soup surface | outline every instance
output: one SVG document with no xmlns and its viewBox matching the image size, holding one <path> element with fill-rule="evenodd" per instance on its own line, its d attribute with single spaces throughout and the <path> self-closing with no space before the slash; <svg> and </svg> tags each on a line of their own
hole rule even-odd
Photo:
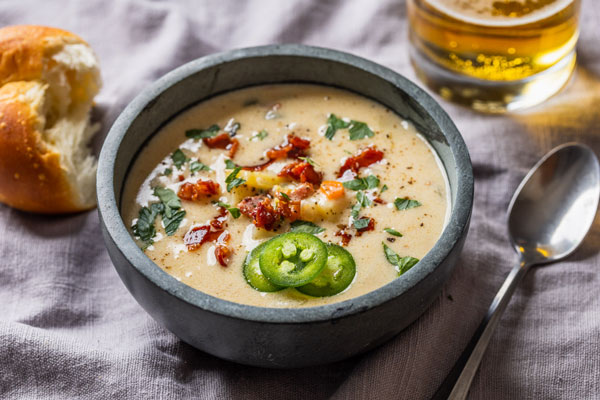
<svg viewBox="0 0 600 400">
<path fill-rule="evenodd" d="M 144 253 L 166 272 L 182 282 L 207 294 L 237 303 L 269 307 L 308 307 L 341 301 L 368 293 L 398 278 L 430 250 L 441 234 L 449 207 L 447 181 L 436 155 L 411 124 L 380 104 L 350 92 L 324 86 L 301 84 L 280 84 L 259 86 L 231 92 L 205 101 L 182 113 L 161 129 L 142 151 L 130 171 L 123 196 L 123 217 Z M 356 267 L 349 285 L 335 295 L 316 297 L 301 293 L 302 288 L 287 287 L 274 292 L 262 292 L 250 286 L 242 269 L 249 251 L 267 240 L 290 231 L 307 232 L 325 243 L 338 244 L 350 253 Z M 292 245 L 293 257 L 317 257 L 313 247 L 302 253 Z M 255 263 L 259 276 L 268 259 L 268 255 Z M 330 282 L 337 281 L 342 272 L 330 269 Z"/>
</svg>

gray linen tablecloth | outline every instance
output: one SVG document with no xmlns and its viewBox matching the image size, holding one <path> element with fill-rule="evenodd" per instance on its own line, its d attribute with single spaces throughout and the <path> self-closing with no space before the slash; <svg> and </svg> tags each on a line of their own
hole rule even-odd
<svg viewBox="0 0 600 400">
<path fill-rule="evenodd" d="M 103 244 L 96 211 L 65 217 L 47 217 L 20 212 L 0 205 L 0 399 L 55 398 L 223 398 L 310 399 L 335 398 L 428 399 L 449 370 L 483 316 L 494 294 L 515 261 L 505 229 L 505 210 L 514 189 L 530 167 L 551 147 L 567 141 L 583 141 L 600 153 L 600 2 L 584 0 L 578 70 L 566 89 L 543 106 L 518 114 L 502 116 L 483 115 L 448 103 L 442 103 L 462 133 L 471 152 L 476 181 L 473 220 L 464 253 L 443 293 L 420 319 L 387 344 L 364 355 L 336 364 L 307 369 L 282 371 L 251 368 L 226 362 L 194 349 L 157 324 L 140 307 L 118 279 Z M 407 29 L 403 1 L 229 1 L 225 0 L 177 2 L 129 0 L 125 1 L 5 1 L 0 2 L 0 24 L 43 24 L 71 30 L 89 41 L 100 57 L 105 85 L 98 97 L 94 117 L 103 124 L 97 147 L 119 113 L 130 100 L 152 81 L 182 63 L 217 51 L 264 44 L 297 42 L 345 50 L 373 60 L 415 79 L 407 55 Z M 515 295 L 491 343 L 473 384 L 471 399 L 600 399 L 600 255 L 600 218 L 579 251 L 564 262 L 531 271 Z"/>
</svg>

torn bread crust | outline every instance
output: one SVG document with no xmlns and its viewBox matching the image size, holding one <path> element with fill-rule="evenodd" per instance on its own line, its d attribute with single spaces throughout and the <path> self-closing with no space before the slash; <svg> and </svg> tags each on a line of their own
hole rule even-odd
<svg viewBox="0 0 600 400">
<path fill-rule="evenodd" d="M 95 184 L 96 162 L 87 145 L 99 126 L 89 124 L 89 114 L 94 97 L 101 85 L 96 58 L 91 48 L 75 35 L 57 29 L 25 26 L 0 29 L 0 131 L 0 201 L 22 210 L 45 213 L 75 212 L 95 207 Z"/>
</svg>

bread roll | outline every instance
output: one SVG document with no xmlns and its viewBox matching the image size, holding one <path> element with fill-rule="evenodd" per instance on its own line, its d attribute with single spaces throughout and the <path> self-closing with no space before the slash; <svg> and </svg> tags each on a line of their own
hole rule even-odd
<svg viewBox="0 0 600 400">
<path fill-rule="evenodd" d="M 90 209 L 95 206 L 95 176 L 97 164 L 87 144 L 99 127 L 90 123 L 89 115 L 94 97 L 100 89 L 101 82 L 97 59 L 89 45 L 76 35 L 59 29 L 36 26 L 12 26 L 0 29 L 0 201 L 21 210 L 43 213 L 68 213 Z"/>
</svg>

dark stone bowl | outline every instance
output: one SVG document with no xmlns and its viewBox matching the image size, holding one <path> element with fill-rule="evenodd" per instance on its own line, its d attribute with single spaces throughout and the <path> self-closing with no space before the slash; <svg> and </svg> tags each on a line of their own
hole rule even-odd
<svg viewBox="0 0 600 400">
<path fill-rule="evenodd" d="M 188 63 L 167 74 L 137 96 L 120 115 L 107 136 L 100 155 L 97 179 L 98 207 L 105 242 L 115 268 L 128 290 L 150 315 L 184 341 L 197 348 L 224 359 L 250 365 L 279 368 L 300 367 L 333 362 L 368 350 L 390 339 L 420 316 L 438 295 L 453 269 L 466 237 L 472 208 L 473 192 L 472 164 L 465 143 L 450 118 L 432 98 L 410 81 L 393 71 L 361 58 L 336 51 L 299 45 L 272 45 L 211 55 Z M 438 153 L 447 172 L 451 190 L 451 218 L 435 246 L 416 266 L 394 281 L 368 294 L 338 303 L 310 308 L 292 309 L 264 308 L 233 303 L 205 294 L 177 281 L 152 262 L 136 245 L 120 215 L 121 197 L 126 176 L 140 149 L 166 122 L 190 106 L 221 93 L 254 85 L 284 82 L 304 82 L 335 86 L 361 94 L 377 101 L 414 123 Z"/>
</svg>

